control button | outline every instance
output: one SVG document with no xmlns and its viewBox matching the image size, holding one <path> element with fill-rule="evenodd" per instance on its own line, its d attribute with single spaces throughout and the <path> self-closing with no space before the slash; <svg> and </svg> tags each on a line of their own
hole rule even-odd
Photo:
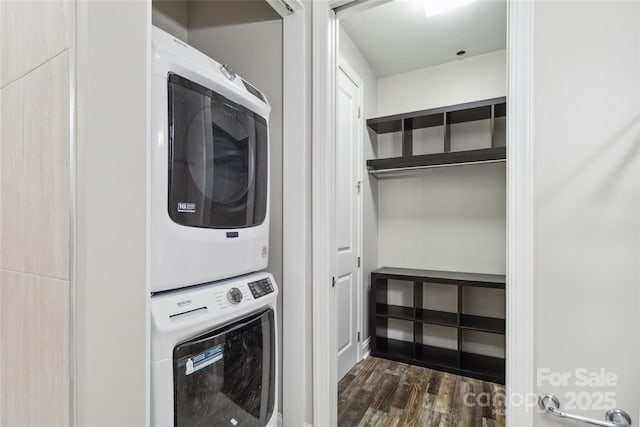
<svg viewBox="0 0 640 427">
<path fill-rule="evenodd" d="M 241 290 L 235 287 L 229 290 L 227 294 L 227 298 L 231 304 L 237 304 L 241 302 L 243 298 L 243 296 Z"/>
</svg>

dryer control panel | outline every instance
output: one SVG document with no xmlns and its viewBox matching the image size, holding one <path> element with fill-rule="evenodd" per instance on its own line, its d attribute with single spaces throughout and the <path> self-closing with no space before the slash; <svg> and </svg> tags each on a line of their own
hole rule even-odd
<svg viewBox="0 0 640 427">
<path fill-rule="evenodd" d="M 269 278 L 264 279 L 248 283 L 249 288 L 254 298 L 259 298 L 271 293 L 274 292 L 274 289 Z"/>
</svg>

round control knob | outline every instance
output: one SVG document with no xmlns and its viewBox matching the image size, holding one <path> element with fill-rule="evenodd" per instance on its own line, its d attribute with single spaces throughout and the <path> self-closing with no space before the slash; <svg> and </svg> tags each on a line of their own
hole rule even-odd
<svg viewBox="0 0 640 427">
<path fill-rule="evenodd" d="M 227 297 L 230 303 L 235 304 L 237 304 L 241 302 L 243 297 L 242 293 L 240 289 L 234 287 L 229 290 L 227 294 Z"/>
</svg>

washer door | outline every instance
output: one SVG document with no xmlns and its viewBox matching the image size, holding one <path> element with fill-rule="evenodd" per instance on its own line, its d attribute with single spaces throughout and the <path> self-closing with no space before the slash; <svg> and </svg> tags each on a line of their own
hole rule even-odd
<svg viewBox="0 0 640 427">
<path fill-rule="evenodd" d="M 275 395 L 275 347 L 274 316 L 273 309 L 269 309 L 219 329 L 214 330 L 176 346 L 173 353 L 174 389 L 174 426 L 179 427 L 217 426 L 246 427 L 265 427 L 273 413 Z"/>
<path fill-rule="evenodd" d="M 252 111 L 203 86 L 170 72 L 168 79 L 169 121 L 169 215 L 174 222 L 187 226 L 210 228 L 243 228 L 261 224 L 265 220 L 268 185 L 268 132 L 266 120 Z"/>
</svg>

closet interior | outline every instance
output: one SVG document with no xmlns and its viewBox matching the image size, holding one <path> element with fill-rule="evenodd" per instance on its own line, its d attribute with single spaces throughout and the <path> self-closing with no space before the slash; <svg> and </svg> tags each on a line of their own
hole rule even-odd
<svg viewBox="0 0 640 427">
<path fill-rule="evenodd" d="M 363 139 L 359 166 L 363 182 L 361 223 L 362 237 L 362 330 L 364 354 L 395 361 L 500 384 L 505 382 L 506 156 L 506 120 L 508 99 L 506 91 L 506 2 L 479 2 L 437 17 L 426 18 L 417 2 L 395 1 L 340 19 L 339 41 L 340 61 L 363 89 Z M 346 143 L 338 137 L 338 145 Z"/>
</svg>

